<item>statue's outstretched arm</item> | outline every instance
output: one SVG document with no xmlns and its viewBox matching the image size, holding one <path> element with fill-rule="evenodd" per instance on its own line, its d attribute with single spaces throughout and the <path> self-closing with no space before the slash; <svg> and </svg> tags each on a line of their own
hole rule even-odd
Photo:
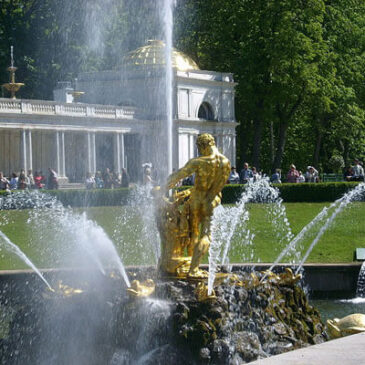
<svg viewBox="0 0 365 365">
<path fill-rule="evenodd" d="M 167 189 L 171 189 L 182 179 L 192 175 L 196 170 L 197 164 L 197 159 L 193 159 L 189 161 L 188 161 L 185 166 L 180 169 L 176 172 L 170 175 L 167 182 Z"/>
</svg>

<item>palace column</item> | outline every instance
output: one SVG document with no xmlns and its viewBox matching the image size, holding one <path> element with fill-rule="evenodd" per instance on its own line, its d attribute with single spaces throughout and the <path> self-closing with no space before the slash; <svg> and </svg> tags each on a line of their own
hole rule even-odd
<svg viewBox="0 0 365 365">
<path fill-rule="evenodd" d="M 118 172 L 119 173 L 121 169 L 120 158 L 120 144 L 119 133 L 115 133 L 113 136 L 114 142 L 113 140 L 114 154 L 113 152 L 114 160 L 114 164 L 113 168 L 114 172 Z"/>
<path fill-rule="evenodd" d="M 89 172 L 93 174 L 95 174 L 96 170 L 96 147 L 95 132 L 87 132 L 87 172 Z"/>
<path fill-rule="evenodd" d="M 120 151 L 120 162 L 121 168 L 126 168 L 125 159 L 125 148 L 124 137 L 124 133 L 120 133 L 119 135 Z"/>
<path fill-rule="evenodd" d="M 27 171 L 29 170 L 33 170 L 33 158 L 32 141 L 32 132 L 33 131 L 29 130 L 27 132 L 27 153 L 28 161 Z"/>
<path fill-rule="evenodd" d="M 67 181 L 67 179 L 65 171 L 65 136 L 64 131 L 56 131 L 55 137 L 56 141 L 56 170 L 60 179 L 64 181 Z"/>
<path fill-rule="evenodd" d="M 24 128 L 21 132 L 21 150 L 20 148 L 21 154 L 21 169 L 24 169 L 26 172 L 27 170 L 28 165 L 27 152 L 27 132 Z"/>
<path fill-rule="evenodd" d="M 195 157 L 195 135 L 193 134 L 188 134 L 188 158 L 189 160 Z"/>
<path fill-rule="evenodd" d="M 125 167 L 125 161 L 124 138 L 124 134 L 119 132 L 118 132 L 114 134 L 114 171 L 117 172 L 121 172 L 121 169 Z"/>
<path fill-rule="evenodd" d="M 236 157 L 237 159 L 236 152 L 236 136 L 234 133 L 232 136 L 231 134 L 232 150 L 232 165 L 236 166 Z"/>
<path fill-rule="evenodd" d="M 20 168 L 25 170 L 26 174 L 30 168 L 31 170 L 32 168 L 33 163 L 32 148 L 32 135 L 31 130 L 27 130 L 23 129 L 22 131 L 21 129 L 21 141 L 20 156 L 21 164 Z"/>
<path fill-rule="evenodd" d="M 66 177 L 66 173 L 65 158 L 65 134 L 63 130 L 62 132 L 60 132 L 60 168 L 60 173 L 62 177 Z"/>
</svg>

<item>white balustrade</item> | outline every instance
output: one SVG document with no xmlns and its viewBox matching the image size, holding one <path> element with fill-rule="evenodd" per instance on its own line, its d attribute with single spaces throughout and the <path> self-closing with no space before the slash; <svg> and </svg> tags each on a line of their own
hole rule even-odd
<svg viewBox="0 0 365 365">
<path fill-rule="evenodd" d="M 0 102 L 0 112 L 9 112 L 16 113 L 21 112 L 21 107 L 20 102 L 12 100 L 5 100 L 7 101 Z"/>
<path fill-rule="evenodd" d="M 18 100 L 0 99 L 0 117 L 2 113 L 8 113 L 31 114 L 35 115 L 39 114 L 44 115 L 52 115 L 75 116 L 93 118 L 122 119 L 133 119 L 135 113 L 135 109 L 130 107 L 126 108 L 113 106 L 70 103 L 62 103 L 50 101 L 26 100 Z"/>
</svg>

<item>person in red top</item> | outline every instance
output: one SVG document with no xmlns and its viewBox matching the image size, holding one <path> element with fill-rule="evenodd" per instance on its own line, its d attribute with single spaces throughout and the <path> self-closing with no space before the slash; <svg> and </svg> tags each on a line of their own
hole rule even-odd
<svg viewBox="0 0 365 365">
<path fill-rule="evenodd" d="M 296 169 L 295 165 L 293 163 L 290 167 L 290 169 L 287 175 L 287 182 L 290 183 L 297 183 L 299 178 L 299 173 Z"/>
<path fill-rule="evenodd" d="M 43 177 L 40 172 L 36 171 L 34 177 L 34 183 L 36 188 L 38 189 L 42 189 L 44 186 L 43 181 Z"/>
</svg>

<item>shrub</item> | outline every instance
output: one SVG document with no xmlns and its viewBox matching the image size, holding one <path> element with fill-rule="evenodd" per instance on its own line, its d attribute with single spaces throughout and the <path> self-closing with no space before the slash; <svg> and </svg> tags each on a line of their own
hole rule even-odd
<svg viewBox="0 0 365 365">
<path fill-rule="evenodd" d="M 348 191 L 355 187 L 359 183 L 353 182 L 333 182 L 329 183 L 295 183 L 291 184 L 287 183 L 283 184 L 274 184 L 275 187 L 279 189 L 280 195 L 285 202 L 330 202 L 339 198 Z M 227 204 L 231 204 L 237 201 L 245 187 L 242 185 L 226 185 L 223 190 L 223 196 L 222 203 Z"/>
<path fill-rule="evenodd" d="M 54 196 L 65 206 L 77 207 L 98 206 L 109 206 L 122 205 L 127 203 L 130 191 L 130 189 L 126 188 L 122 188 L 118 189 L 104 189 L 82 190 L 60 190 L 44 191 Z"/>
<path fill-rule="evenodd" d="M 328 163 L 329 165 L 332 169 L 334 173 L 339 173 L 345 166 L 344 160 L 342 156 L 337 154 L 335 154 L 329 159 Z"/>
<path fill-rule="evenodd" d="M 355 187 L 359 183 L 355 182 L 332 182 L 328 183 L 322 183 L 282 184 L 273 185 L 280 190 L 280 195 L 285 202 L 330 202 L 339 198 L 348 191 Z M 111 206 L 127 204 L 131 189 L 124 188 L 118 189 L 106 189 L 84 190 L 61 190 L 43 191 L 56 197 L 63 205 L 74 207 L 101 206 Z M 245 189 L 245 185 L 236 184 L 238 185 L 227 185 L 223 188 L 222 195 L 222 204 L 233 204 L 237 202 Z M 4 191 L 0 191 L 0 196 L 8 193 Z M 189 187 L 185 186 L 178 189 L 185 189 Z"/>
<path fill-rule="evenodd" d="M 114 189 L 76 190 L 41 190 L 40 192 L 49 194 L 55 197 L 65 206 L 77 207 L 98 206 L 109 206 L 125 204 L 127 203 L 130 192 L 130 189 L 126 188 L 122 188 L 118 189 Z M 9 192 L 4 191 L 0 191 L 0 196 L 9 194 Z M 21 191 L 14 191 L 10 193 L 13 194 Z"/>
</svg>

